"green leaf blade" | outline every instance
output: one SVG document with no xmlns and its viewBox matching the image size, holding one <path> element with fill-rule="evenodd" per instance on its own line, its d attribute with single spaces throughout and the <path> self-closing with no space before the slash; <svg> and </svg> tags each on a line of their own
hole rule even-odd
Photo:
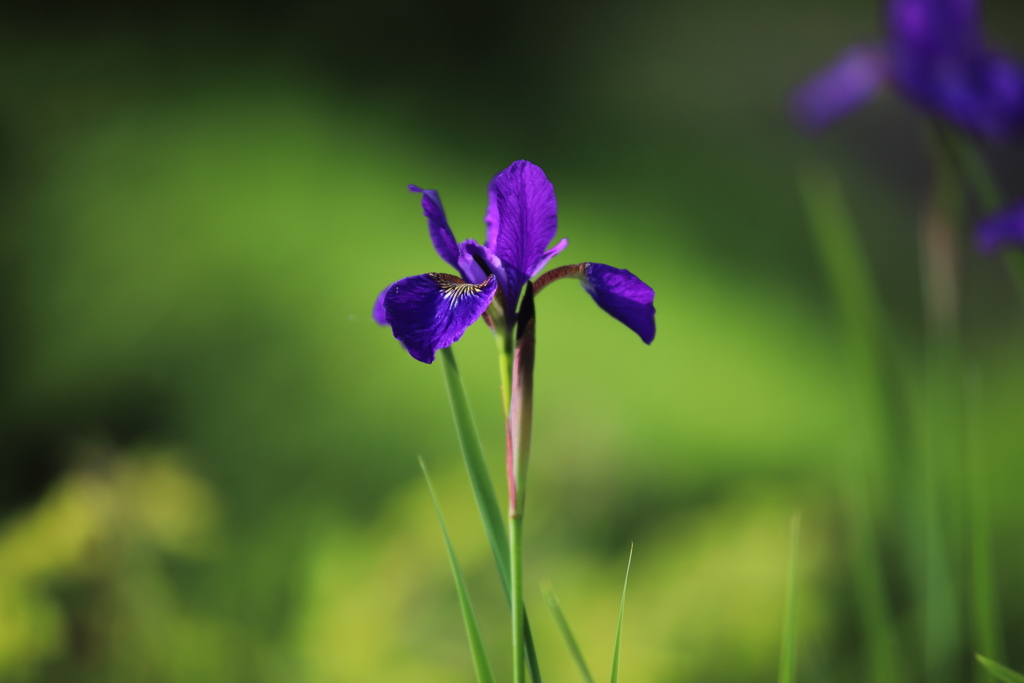
<svg viewBox="0 0 1024 683">
<path fill-rule="evenodd" d="M 618 675 L 622 629 L 626 592 L 633 551 L 633 545 L 631 544 L 630 552 L 627 566 L 619 612 L 616 636 L 613 654 L 610 682 L 617 683 Z"/>
<path fill-rule="evenodd" d="M 594 683 L 582 653 L 568 623 L 554 590 L 550 583 L 545 582 L 542 586 L 542 592 L 553 618 L 582 677 L 586 683 Z"/>
<path fill-rule="evenodd" d="M 509 542 L 504 517 L 501 513 L 494 487 L 489 474 L 463 382 L 451 346 L 440 350 L 446 385 L 462 453 L 478 508 L 508 602 L 511 608 L 511 562 Z M 524 636 L 527 658 L 533 682 L 542 683 L 537 656 L 528 617 L 524 615 Z"/>
<path fill-rule="evenodd" d="M 990 674 L 1003 683 L 1024 683 L 1024 675 L 1017 672 L 993 660 L 979 654 L 975 656 L 979 662 Z"/>
<path fill-rule="evenodd" d="M 509 547 L 504 521 L 488 471 L 465 389 L 451 347 L 441 349 L 442 364 L 452 411 L 461 448 L 473 491 L 506 594 L 510 592 L 510 570 Z"/>
<path fill-rule="evenodd" d="M 791 548 L 787 581 L 787 592 L 785 605 L 778 682 L 783 683 L 794 683 L 796 676 L 796 636 L 797 614 L 799 542 L 800 526 L 800 514 L 795 514 L 791 522 Z"/>
<path fill-rule="evenodd" d="M 488 658 L 476 617 L 472 607 L 464 580 L 439 504 L 437 497 L 424 462 L 420 457 L 419 462 L 425 478 L 443 535 L 463 617 L 478 683 L 495 683 L 494 674 Z"/>
</svg>

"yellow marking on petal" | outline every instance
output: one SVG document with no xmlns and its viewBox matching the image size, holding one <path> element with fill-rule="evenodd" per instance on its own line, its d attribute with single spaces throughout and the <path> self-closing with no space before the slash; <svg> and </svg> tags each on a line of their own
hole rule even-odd
<svg viewBox="0 0 1024 683">
<path fill-rule="evenodd" d="M 461 278 L 443 273 L 428 273 L 427 275 L 437 283 L 441 290 L 442 297 L 449 302 L 450 307 L 454 307 L 462 297 L 476 295 L 482 292 L 493 276 L 490 276 L 484 284 L 480 285 L 465 282 Z"/>
</svg>

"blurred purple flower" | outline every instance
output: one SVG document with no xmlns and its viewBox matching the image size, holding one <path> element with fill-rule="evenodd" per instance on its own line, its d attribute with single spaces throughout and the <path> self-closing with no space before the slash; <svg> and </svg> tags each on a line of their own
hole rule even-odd
<svg viewBox="0 0 1024 683">
<path fill-rule="evenodd" d="M 944 118 L 970 132 L 986 138 L 1003 138 L 1024 129 L 1024 72 L 1018 64 L 985 44 L 981 27 L 980 0 L 888 0 L 885 16 L 887 36 L 883 43 L 856 45 L 843 52 L 837 60 L 814 76 L 795 93 L 791 105 L 794 117 L 805 128 L 819 130 L 872 98 L 884 85 L 889 85 L 927 112 Z"/>
<path fill-rule="evenodd" d="M 1001 248 L 1007 246 L 1024 247 L 1024 200 L 1019 200 L 999 213 L 984 219 L 978 223 L 975 233 L 975 242 L 979 251 L 988 254 L 994 253 Z"/>
<path fill-rule="evenodd" d="M 543 269 L 550 259 L 568 245 L 565 239 L 548 249 L 557 232 L 557 205 L 553 187 L 539 166 L 519 160 L 495 176 L 489 187 L 489 203 L 485 218 L 487 237 L 483 246 L 471 239 L 456 243 L 437 192 L 410 185 L 409 190 L 423 194 L 421 203 L 435 250 L 460 276 L 432 273 L 405 278 L 389 285 L 379 296 L 373 310 L 373 319 L 381 325 L 390 325 L 393 333 L 415 359 L 431 364 L 437 350 L 453 344 L 482 314 L 498 335 L 511 335 L 523 286 Z M 653 290 L 630 272 L 601 264 L 585 263 L 549 271 L 537 281 L 537 290 L 561 277 L 577 277 L 601 308 L 638 334 L 649 345 L 655 336 Z"/>
</svg>

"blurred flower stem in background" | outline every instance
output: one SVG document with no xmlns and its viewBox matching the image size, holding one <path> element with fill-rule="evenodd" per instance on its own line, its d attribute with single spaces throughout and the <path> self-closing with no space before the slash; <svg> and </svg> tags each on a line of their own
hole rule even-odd
<svg viewBox="0 0 1024 683">
<path fill-rule="evenodd" d="M 969 196 L 973 190 L 982 211 L 993 211 L 999 195 L 970 143 L 962 142 L 954 126 L 972 135 L 999 141 L 1024 131 L 1024 73 L 1016 63 L 990 47 L 984 39 L 979 0 L 889 0 L 884 3 L 885 37 L 881 44 L 852 47 L 801 87 L 790 104 L 798 123 L 817 131 L 874 96 L 881 87 L 890 86 L 921 111 L 929 127 L 932 175 L 931 190 L 919 218 L 918 239 L 925 327 L 922 407 L 909 413 L 920 414 L 919 455 L 909 477 L 887 493 L 907 496 L 920 511 L 904 534 L 910 554 L 911 584 L 916 589 L 915 610 L 921 657 L 919 676 L 929 681 L 956 681 L 965 674 L 963 659 L 966 650 L 998 647 L 994 589 L 987 573 L 991 564 L 979 472 L 980 455 L 967 456 L 964 354 L 961 341 L 962 255 L 965 227 L 971 224 Z M 843 250 L 861 254 L 851 238 L 841 248 L 831 248 L 830 225 L 852 235 L 835 183 L 803 182 L 805 199 L 822 256 L 855 349 L 878 347 L 874 321 L 885 318 L 874 310 L 867 267 L 858 256 L 842 257 Z M 878 568 L 859 581 L 878 605 L 866 611 L 880 615 L 869 628 L 893 643 L 891 628 L 876 622 L 893 619 Z M 877 355 L 860 350 L 852 355 L 866 359 L 852 364 L 864 376 L 879 377 Z M 852 516 L 862 520 L 858 526 L 871 527 L 877 522 L 870 509 L 860 508 Z M 1014 239 L 988 237 L 981 226 L 978 232 L 978 245 L 997 245 Z M 868 392 L 882 405 L 883 394 L 868 380 Z M 1019 256 L 1007 258 L 1019 278 Z M 874 545 L 873 533 L 865 536 Z"/>
<path fill-rule="evenodd" d="M 799 178 L 799 188 L 814 240 L 838 310 L 845 343 L 850 420 L 836 482 L 843 495 L 846 522 L 851 540 L 849 551 L 863 637 L 868 650 L 871 678 L 882 683 L 896 683 L 904 679 L 906 670 L 897 638 L 897 623 L 888 592 L 877 527 L 881 518 L 896 515 L 889 498 L 899 487 L 899 469 L 894 460 L 898 441 L 894 434 L 898 414 L 886 389 L 892 383 L 890 359 L 885 334 L 886 320 L 863 249 L 835 174 L 823 165 L 805 167 Z"/>
</svg>

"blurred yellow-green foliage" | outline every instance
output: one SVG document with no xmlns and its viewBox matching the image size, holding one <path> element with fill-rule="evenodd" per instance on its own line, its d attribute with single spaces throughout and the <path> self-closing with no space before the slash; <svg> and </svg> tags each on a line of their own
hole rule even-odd
<svg viewBox="0 0 1024 683">
<path fill-rule="evenodd" d="M 819 139 L 804 140 L 786 123 L 784 101 L 791 87 L 848 42 L 876 35 L 874 4 L 838 1 L 473 4 L 299 3 L 41 4 L 2 7 L 0 43 L 0 680 L 21 682 L 470 681 L 472 669 L 440 533 L 415 462 L 418 454 L 430 465 L 497 671 L 508 669 L 506 607 L 461 463 L 439 367 L 418 364 L 368 315 L 377 292 L 396 278 L 440 268 L 409 183 L 439 189 L 457 237 L 481 237 L 488 178 L 516 158 L 542 165 L 559 193 L 560 231 L 572 244 L 553 265 L 593 260 L 631 269 L 657 290 L 658 338 L 648 349 L 570 283 L 549 288 L 538 301 L 537 405 L 526 543 L 527 598 L 548 679 L 575 677 L 536 587 L 550 578 L 598 678 L 607 672 L 629 542 L 636 544 L 623 639 L 624 681 L 770 681 L 777 670 L 789 517 L 802 509 L 801 676 L 853 681 L 863 671 L 838 462 L 859 429 L 837 316 L 797 199 L 796 170 L 812 158 L 833 164 L 849 193 L 885 303 L 911 395 L 919 388 L 921 333 L 915 222 L 929 180 L 920 126 L 908 108 L 887 98 Z M 982 427 L 1001 601 L 1012 664 L 1022 665 L 1024 540 L 1021 314 L 998 264 L 966 255 L 965 353 L 985 392 Z M 479 324 L 455 347 L 496 481 L 502 472 L 502 418 L 491 334 Z M 890 589 L 899 608 L 915 579 L 897 559 L 896 510 L 878 515 Z M 1024 55 L 1019 5 L 992 2 L 989 22 L 1004 46 Z M 1024 192 L 1020 146 L 991 150 L 1008 187 Z"/>
</svg>

